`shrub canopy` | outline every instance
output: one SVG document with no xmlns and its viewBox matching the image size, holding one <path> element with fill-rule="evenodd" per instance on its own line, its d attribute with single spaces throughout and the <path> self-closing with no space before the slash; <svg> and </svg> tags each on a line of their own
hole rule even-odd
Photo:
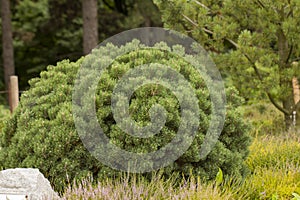
<svg viewBox="0 0 300 200">
<path fill-rule="evenodd" d="M 111 108 L 111 99 L 114 88 L 118 81 L 127 71 L 135 66 L 154 62 L 170 66 L 182 75 L 192 86 L 198 99 L 200 122 L 196 136 L 188 150 L 171 165 L 165 167 L 164 172 L 166 176 L 170 175 L 174 172 L 180 172 L 187 175 L 191 172 L 208 180 L 215 177 L 220 167 L 225 175 L 234 175 L 239 176 L 243 175 L 246 169 L 242 161 L 247 157 L 250 140 L 248 133 L 248 126 L 242 119 L 237 107 L 242 101 L 233 87 L 226 90 L 227 98 L 225 125 L 218 141 L 205 159 L 200 159 L 199 150 L 209 126 L 212 111 L 209 92 L 201 76 L 188 62 L 174 54 L 146 47 L 134 41 L 121 47 L 116 47 L 109 44 L 111 48 L 125 48 L 142 47 L 135 51 L 131 51 L 119 57 L 101 74 L 96 91 L 95 102 L 97 119 L 104 132 L 113 144 L 125 150 L 137 153 L 146 153 L 155 151 L 166 145 L 175 136 L 180 124 L 180 105 L 172 91 L 158 84 L 149 84 L 135 90 L 131 97 L 129 107 L 130 117 L 141 126 L 145 126 L 152 120 L 148 110 L 155 104 L 159 103 L 167 111 L 165 124 L 159 133 L 149 138 L 137 138 L 127 134 L 116 124 Z M 49 66 L 46 71 L 42 72 L 39 78 L 35 78 L 30 81 L 30 89 L 22 94 L 20 104 L 12 117 L 7 123 L 1 136 L 1 142 L 0 163 L 3 168 L 28 167 L 39 168 L 44 175 L 48 178 L 57 191 L 62 191 L 66 183 L 91 175 L 95 178 L 103 178 L 120 174 L 120 173 L 104 165 L 90 154 L 83 145 L 75 127 L 72 111 L 72 93 L 78 70 L 85 58 L 81 58 L 77 62 L 61 61 L 55 66 Z M 169 51 L 181 51 L 184 57 L 184 49 L 177 46 Z M 94 55 L 103 52 L 95 50 Z M 94 62 L 100 62 L 93 56 Z M 158 44 L 167 48 L 166 44 Z M 114 52 L 109 50 L 104 53 Z"/>
</svg>

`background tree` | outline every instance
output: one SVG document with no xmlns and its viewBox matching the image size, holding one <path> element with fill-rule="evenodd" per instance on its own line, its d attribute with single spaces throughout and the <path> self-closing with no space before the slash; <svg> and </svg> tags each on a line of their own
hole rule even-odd
<svg viewBox="0 0 300 200">
<path fill-rule="evenodd" d="M 204 0 L 200 1 L 196 0 L 165 1 L 159 0 L 154 0 L 160 9 L 163 16 L 163 21 L 166 27 L 178 30 L 187 33 L 196 39 L 211 51 L 218 66 L 227 74 L 231 74 L 231 81 L 238 87 L 242 94 L 247 94 L 243 87 L 251 90 L 255 89 L 265 93 L 269 101 L 279 110 L 284 114 L 286 128 L 291 127 L 295 118 L 293 116 L 293 111 L 297 111 L 297 124 L 300 128 L 300 103 L 295 103 L 293 99 L 292 77 L 300 78 L 299 64 L 291 64 L 296 61 L 299 61 L 300 53 L 300 46 L 298 41 L 300 40 L 300 1 L 296 0 L 277 0 L 273 1 L 261 0 Z M 244 95 L 251 99 L 253 97 Z"/>
<path fill-rule="evenodd" d="M 2 29 L 2 49 L 4 72 L 5 87 L 7 91 L 9 87 L 9 78 L 10 76 L 15 74 L 14 57 L 13 38 L 12 33 L 11 16 L 10 5 L 10 1 L 8 0 L 1 0 L 1 9 Z"/>
<path fill-rule="evenodd" d="M 97 0 L 82 0 L 82 4 L 83 22 L 83 52 L 85 55 L 89 53 L 94 48 L 98 45 L 98 22 L 97 11 L 98 9 L 97 4 Z"/>
</svg>

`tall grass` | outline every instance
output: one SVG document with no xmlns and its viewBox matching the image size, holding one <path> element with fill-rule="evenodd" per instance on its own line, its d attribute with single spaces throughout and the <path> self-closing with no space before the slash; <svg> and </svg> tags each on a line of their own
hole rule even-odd
<svg viewBox="0 0 300 200">
<path fill-rule="evenodd" d="M 250 148 L 250 154 L 246 162 L 252 172 L 250 176 L 249 175 L 241 186 L 240 186 L 238 194 L 247 196 L 250 199 L 292 199 L 292 193 L 296 193 L 300 194 L 300 142 L 300 135 L 290 132 L 283 135 L 274 136 L 261 136 L 255 138 Z"/>
<path fill-rule="evenodd" d="M 253 171 L 258 168 L 274 168 L 274 167 L 278 169 L 282 168 L 286 168 L 286 165 L 293 165 L 298 166 L 300 161 L 300 136 L 294 133 L 290 132 L 283 135 L 277 136 L 266 136 L 256 137 L 253 141 L 252 145 L 250 147 L 250 154 L 246 162 L 250 169 Z"/>
<path fill-rule="evenodd" d="M 112 199 L 119 200 L 132 200 L 147 199 L 151 200 L 164 199 L 185 199 L 198 200 L 200 196 L 202 199 L 215 199 L 226 200 L 233 199 L 233 195 L 229 193 L 223 193 L 218 187 L 213 184 L 205 184 L 201 182 L 200 178 L 191 177 L 189 180 L 184 180 L 178 185 L 174 178 L 166 180 L 159 175 L 155 176 L 150 182 L 135 174 L 132 179 L 124 176 L 124 178 L 119 178 L 115 180 L 109 179 L 99 182 L 95 185 L 92 184 L 90 180 L 84 180 L 80 183 L 74 184 L 68 187 L 62 199 L 78 200 L 95 199 L 101 199 L 108 200 Z"/>
<path fill-rule="evenodd" d="M 287 133 L 283 135 L 256 136 L 250 148 L 250 154 L 246 162 L 251 172 L 244 180 L 239 180 L 233 177 L 224 180 L 220 186 L 215 182 L 205 183 L 200 180 L 200 177 L 192 177 L 188 180 L 181 180 L 179 184 L 176 183 L 176 175 L 166 181 L 160 174 L 155 175 L 150 182 L 138 175 L 130 176 L 126 175 L 122 178 L 105 180 L 93 185 L 91 180 L 84 180 L 79 183 L 71 185 L 67 188 L 63 196 L 63 199 L 75 200 L 80 199 L 84 200 L 91 199 L 131 199 L 147 199 L 151 200 L 162 199 L 186 199 L 190 200 L 207 199 L 264 199 L 270 199 L 274 200 L 281 199 L 293 199 L 293 193 L 300 194 L 300 136 L 294 133 Z"/>
</svg>

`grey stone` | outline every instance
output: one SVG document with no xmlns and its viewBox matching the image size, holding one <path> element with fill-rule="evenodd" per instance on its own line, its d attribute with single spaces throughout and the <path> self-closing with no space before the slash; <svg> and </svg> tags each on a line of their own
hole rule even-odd
<svg viewBox="0 0 300 200">
<path fill-rule="evenodd" d="M 49 182 L 44 176 L 38 169 L 26 168 L 18 168 L 14 169 L 9 169 L 0 171 L 0 195 L 27 195 L 27 200 L 55 200 L 60 199 L 57 193 L 53 191 Z"/>
</svg>

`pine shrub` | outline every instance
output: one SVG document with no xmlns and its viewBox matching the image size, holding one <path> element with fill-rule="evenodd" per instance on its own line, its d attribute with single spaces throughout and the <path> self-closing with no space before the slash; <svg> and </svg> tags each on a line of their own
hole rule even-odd
<svg viewBox="0 0 300 200">
<path fill-rule="evenodd" d="M 10 117 L 10 110 L 6 107 L 4 105 L 0 105 L 0 134 L 2 131 L 2 129 L 6 120 Z"/>
<path fill-rule="evenodd" d="M 171 91 L 159 85 L 151 84 L 138 88 L 131 97 L 129 108 L 131 116 L 139 125 L 144 126 L 150 121 L 149 110 L 153 104 L 158 103 L 164 107 L 167 112 L 166 123 L 159 133 L 149 138 L 136 138 L 125 133 L 116 125 L 111 109 L 111 98 L 114 87 L 119 79 L 128 70 L 135 66 L 154 62 L 170 66 L 185 77 L 193 87 L 199 103 L 201 121 L 196 136 L 188 150 L 170 166 L 164 168 L 164 172 L 166 176 L 170 175 L 175 172 L 188 175 L 192 173 L 206 180 L 214 179 L 220 167 L 225 175 L 242 176 L 247 169 L 243 163 L 247 155 L 250 138 L 248 134 L 249 127 L 243 120 L 237 108 L 242 100 L 234 88 L 227 88 L 226 121 L 222 132 L 215 146 L 206 158 L 201 160 L 199 156 L 199 150 L 208 128 L 211 115 L 211 108 L 210 95 L 205 83 L 202 78 L 188 62 L 174 54 L 155 49 L 151 49 L 143 47 L 136 51 L 132 51 L 117 58 L 103 73 L 99 80 L 95 98 L 96 111 L 97 119 L 105 134 L 110 138 L 111 142 L 125 150 L 137 153 L 145 153 L 155 151 L 167 144 L 175 135 L 180 123 L 180 109 L 179 102 Z M 48 178 L 57 191 L 62 191 L 67 184 L 85 177 L 93 176 L 96 180 L 114 176 L 118 176 L 119 172 L 104 165 L 87 151 L 79 137 L 75 127 L 72 111 L 72 93 L 78 70 L 86 57 L 74 62 L 63 60 L 55 66 L 48 66 L 47 71 L 41 72 L 40 77 L 30 80 L 30 89 L 22 94 L 19 106 L 12 117 L 6 124 L 1 137 L 0 165 L 4 168 L 27 167 L 39 168 L 44 175 Z M 119 49 L 134 49 L 142 45 L 135 41 L 120 47 L 110 45 L 105 53 L 109 54 Z M 94 55 L 104 52 L 95 50 Z M 179 51 L 178 47 L 170 51 Z M 93 56 L 97 63 L 97 56 Z"/>
</svg>

